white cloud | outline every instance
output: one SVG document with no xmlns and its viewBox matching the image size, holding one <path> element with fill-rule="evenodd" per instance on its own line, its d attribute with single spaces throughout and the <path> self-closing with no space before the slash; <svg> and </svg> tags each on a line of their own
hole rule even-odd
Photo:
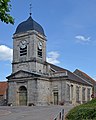
<svg viewBox="0 0 96 120">
<path fill-rule="evenodd" d="M 10 48 L 4 45 L 0 45 L 0 60 L 4 60 L 5 61 L 9 60 L 12 61 L 13 53 L 13 49 Z"/>
<path fill-rule="evenodd" d="M 90 41 L 90 37 L 87 37 L 80 35 L 74 37 L 77 39 L 77 42 L 89 42 Z"/>
<path fill-rule="evenodd" d="M 48 53 L 47 62 L 54 64 L 59 64 L 60 62 L 58 59 L 60 55 L 59 54 L 57 51 L 53 51 Z"/>
<path fill-rule="evenodd" d="M 13 49 L 12 49 L 5 45 L 0 45 L 0 60 L 7 61 L 8 60 L 12 61 L 13 55 Z M 60 55 L 59 54 L 57 51 L 53 51 L 48 53 L 48 57 L 46 58 L 47 60 L 47 62 L 54 64 L 59 64 L 60 62 L 58 59 Z"/>
</svg>

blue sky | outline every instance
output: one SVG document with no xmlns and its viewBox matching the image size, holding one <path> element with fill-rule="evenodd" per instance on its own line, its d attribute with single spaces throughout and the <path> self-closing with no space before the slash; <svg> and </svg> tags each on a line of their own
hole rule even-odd
<svg viewBox="0 0 96 120">
<path fill-rule="evenodd" d="M 12 0 L 11 4 L 12 6 L 11 14 L 15 19 L 15 23 L 14 25 L 2 23 L 0 20 L 0 80 L 6 80 L 6 76 L 10 75 L 12 70 L 11 71 L 12 54 L 13 42 L 12 37 L 19 23 L 26 20 L 29 16 L 29 4 L 32 3 L 32 16 L 34 20 L 41 24 L 44 29 L 45 33 L 47 37 L 47 61 L 52 62 L 57 65 L 67 69 L 73 72 L 75 69 L 79 69 L 86 73 L 93 78 L 96 78 L 96 53 L 95 55 L 96 47 L 96 0 Z"/>
</svg>

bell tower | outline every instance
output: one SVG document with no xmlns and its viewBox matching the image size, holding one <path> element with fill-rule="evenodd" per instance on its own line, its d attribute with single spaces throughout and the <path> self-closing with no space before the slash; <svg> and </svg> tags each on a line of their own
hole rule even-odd
<svg viewBox="0 0 96 120">
<path fill-rule="evenodd" d="M 12 69 L 12 73 L 14 73 L 20 70 L 22 70 L 30 72 L 42 73 L 46 73 L 46 68 L 45 64 L 46 60 L 46 37 L 44 33 L 44 31 L 42 27 L 42 26 L 32 19 L 31 15 L 30 13 L 30 17 L 27 20 L 23 22 L 18 25 L 15 32 L 13 36 L 13 58 Z"/>
</svg>

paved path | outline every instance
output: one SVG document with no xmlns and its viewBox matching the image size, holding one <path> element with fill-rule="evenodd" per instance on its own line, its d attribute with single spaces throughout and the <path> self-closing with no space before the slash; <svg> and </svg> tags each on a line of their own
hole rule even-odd
<svg viewBox="0 0 96 120">
<path fill-rule="evenodd" d="M 25 106 L 19 107 L 12 107 L 4 106 L 0 106 L 0 120 L 52 120 L 59 112 L 63 107 L 65 110 L 65 114 L 74 106 L 37 106 L 23 107 Z"/>
</svg>

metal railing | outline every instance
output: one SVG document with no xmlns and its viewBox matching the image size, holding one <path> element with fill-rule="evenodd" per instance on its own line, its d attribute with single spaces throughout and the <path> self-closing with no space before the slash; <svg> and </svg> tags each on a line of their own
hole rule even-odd
<svg viewBox="0 0 96 120">
<path fill-rule="evenodd" d="M 64 120 L 64 109 L 62 109 L 55 117 L 53 120 Z"/>
</svg>

